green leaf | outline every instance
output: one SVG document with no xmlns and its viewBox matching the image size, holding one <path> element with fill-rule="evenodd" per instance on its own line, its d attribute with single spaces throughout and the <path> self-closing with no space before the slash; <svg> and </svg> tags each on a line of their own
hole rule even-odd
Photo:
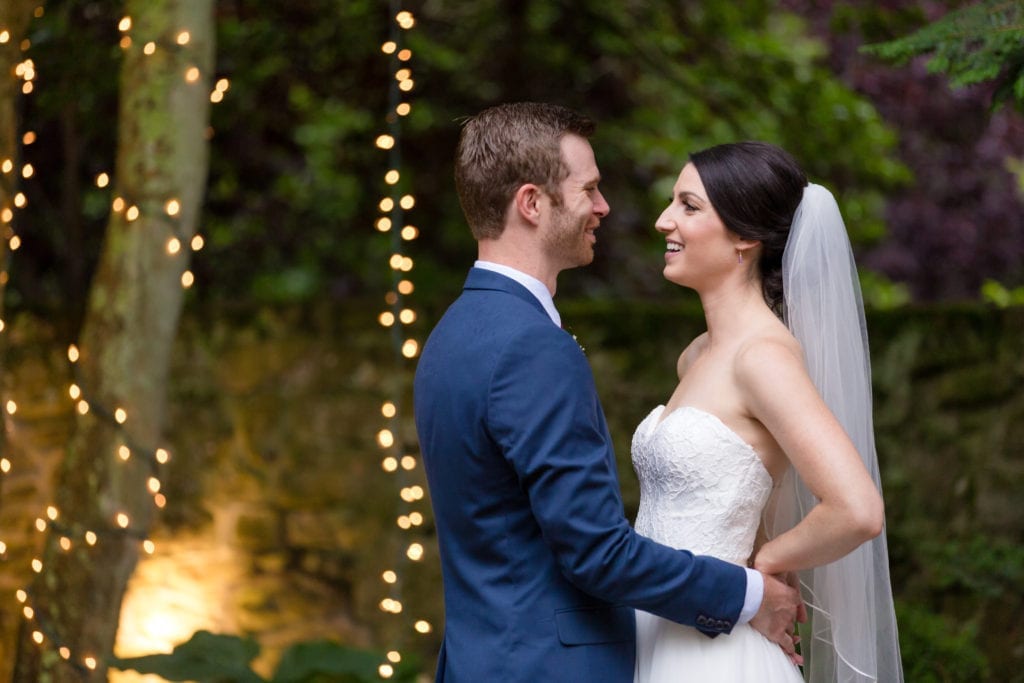
<svg viewBox="0 0 1024 683">
<path fill-rule="evenodd" d="M 127 658 L 112 658 L 111 666 L 124 670 L 134 670 L 143 674 L 155 674 L 169 681 L 195 681 L 199 683 L 265 683 L 265 679 L 253 672 L 249 665 L 259 652 L 259 645 L 252 639 L 229 635 L 213 634 L 207 631 L 197 631 L 189 641 L 179 645 L 169 654 L 158 654 Z"/>
</svg>

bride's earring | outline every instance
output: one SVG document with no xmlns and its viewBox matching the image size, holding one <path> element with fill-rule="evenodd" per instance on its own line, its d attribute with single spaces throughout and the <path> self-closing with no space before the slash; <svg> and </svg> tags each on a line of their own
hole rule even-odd
<svg viewBox="0 0 1024 683">
<path fill-rule="evenodd" d="M 741 264 L 743 263 L 743 255 L 742 251 L 737 250 L 738 258 L 738 263 Z"/>
</svg>

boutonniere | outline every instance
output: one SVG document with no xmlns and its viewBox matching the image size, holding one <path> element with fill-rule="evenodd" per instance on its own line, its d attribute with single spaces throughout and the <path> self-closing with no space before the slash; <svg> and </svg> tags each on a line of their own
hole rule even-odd
<svg viewBox="0 0 1024 683">
<path fill-rule="evenodd" d="M 576 335 L 571 329 L 572 328 L 564 327 L 565 331 L 570 334 L 572 338 L 577 344 L 582 352 L 586 355 L 586 349 L 579 340 Z"/>
</svg>

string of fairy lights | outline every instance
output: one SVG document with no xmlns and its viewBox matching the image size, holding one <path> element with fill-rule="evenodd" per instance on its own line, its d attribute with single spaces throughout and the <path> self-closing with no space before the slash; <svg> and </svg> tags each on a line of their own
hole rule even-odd
<svg viewBox="0 0 1024 683">
<path fill-rule="evenodd" d="M 95 398 L 81 378 L 78 363 L 81 353 L 77 345 L 71 344 L 66 351 L 73 378 L 67 393 L 78 415 L 92 414 L 116 428 L 121 437 L 113 457 L 123 466 L 136 461 L 150 470 L 145 485 L 156 509 L 166 507 L 166 497 L 161 491 L 160 470 L 172 457 L 166 448 L 140 442 L 132 436 L 130 410 L 122 406 L 108 406 Z M 146 530 L 134 527 L 128 512 L 118 511 L 103 525 L 86 525 L 62 521 L 61 511 L 51 503 L 35 522 L 36 532 L 56 535 L 58 550 L 67 553 L 78 544 L 92 547 L 114 537 L 136 540 L 147 555 L 155 554 L 156 547 Z M 179 259 L 187 248 L 194 252 L 204 248 L 202 235 L 184 236 L 180 220 L 181 202 L 176 196 L 143 201 L 117 195 L 110 202 L 111 212 L 131 224 L 147 214 L 156 224 L 170 228 L 163 250 L 168 258 Z M 16 590 L 16 597 L 34 642 L 41 647 L 48 645 L 75 670 L 84 675 L 97 668 L 104 653 L 74 652 L 59 636 L 43 612 L 32 606 L 31 588 Z M 182 66 L 182 77 L 189 86 L 200 87 L 202 71 L 190 59 L 191 32 L 184 28 L 174 33 L 172 41 L 137 41 L 132 32 L 132 17 L 124 16 L 118 22 L 121 51 L 139 49 L 147 58 L 162 50 L 170 51 Z M 9 255 L 20 247 L 20 240 L 13 229 L 14 210 L 24 208 L 27 202 L 22 192 L 13 195 L 12 206 L 0 206 L 0 221 L 5 227 Z M 33 60 L 27 58 L 14 69 L 15 76 L 23 81 L 21 93 L 30 95 L 36 74 Z M 215 104 L 222 101 L 229 87 L 229 80 L 221 78 L 210 93 L 210 101 Z M 196 280 L 185 262 L 180 277 L 181 288 L 190 289 Z M 111 175 L 103 171 L 94 178 L 98 189 L 111 187 Z M 17 166 L 15 159 L 2 159 L 0 167 L 4 175 L 13 173 Z M 30 560 L 33 574 L 42 574 L 47 566 L 39 556 Z M 8 458 L 0 456 L 0 480 L 11 472 L 12 464 Z M 20 178 L 27 180 L 35 176 L 31 163 L 20 166 Z M 22 135 L 22 145 L 35 143 L 36 135 L 30 131 Z M 11 39 L 11 32 L 0 25 L 0 45 Z M 9 399 L 4 407 L 11 417 L 18 411 L 15 402 Z M 0 538 L 0 557 L 6 556 L 7 544 Z M 30 41 L 26 39 L 19 45 L 23 53 L 29 51 Z M 41 4 L 32 15 L 38 19 L 45 14 Z M 1 277 L 6 284 L 8 271 L 5 263 Z M 0 333 L 6 327 L 0 320 Z"/>
<path fill-rule="evenodd" d="M 389 331 L 398 372 L 402 373 L 404 364 L 418 356 L 419 342 L 407 332 L 416 319 L 416 312 L 406 303 L 414 288 L 410 274 L 414 260 L 405 253 L 405 243 L 415 240 L 419 234 L 417 227 L 406 223 L 406 213 L 415 207 L 415 196 L 399 189 L 402 175 L 401 137 L 402 121 L 412 110 L 407 97 L 414 87 L 410 62 L 413 52 L 404 45 L 404 34 L 416 24 L 412 13 L 401 9 L 398 0 L 389 3 L 394 20 L 390 24 L 388 39 L 381 46 L 394 78 L 390 80 L 386 132 L 377 136 L 375 146 L 388 153 L 388 169 L 383 177 L 387 190 L 378 205 L 380 215 L 375 222 L 376 231 L 390 236 L 390 257 L 391 287 L 385 296 L 386 309 L 378 315 L 378 322 Z M 399 488 L 399 514 L 395 522 L 401 531 L 413 533 L 425 523 L 424 514 L 416 507 L 423 505 L 424 488 L 413 481 L 411 474 L 417 467 L 418 460 L 396 434 L 401 433 L 397 424 L 401 414 L 401 401 L 397 396 L 383 401 L 380 411 L 387 424 L 376 433 L 376 443 L 385 454 L 381 462 L 384 472 L 395 475 Z M 394 566 L 381 574 L 386 594 L 379 604 L 380 610 L 391 615 L 401 615 L 404 611 L 401 593 L 401 572 L 408 562 L 419 562 L 424 556 L 424 546 L 415 539 L 404 543 Z M 378 674 L 383 679 L 391 678 L 403 657 L 398 648 L 386 652 L 386 660 L 379 665 Z M 417 635 L 430 634 L 434 628 L 428 620 L 413 618 L 412 629 Z"/>
</svg>

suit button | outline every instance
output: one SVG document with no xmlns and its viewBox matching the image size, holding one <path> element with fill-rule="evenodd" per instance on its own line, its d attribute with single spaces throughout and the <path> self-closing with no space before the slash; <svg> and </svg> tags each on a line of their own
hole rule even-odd
<svg viewBox="0 0 1024 683">
<path fill-rule="evenodd" d="M 696 620 L 696 624 L 700 626 L 707 626 L 708 624 L 708 618 L 703 615 L 699 615 Z"/>
</svg>

